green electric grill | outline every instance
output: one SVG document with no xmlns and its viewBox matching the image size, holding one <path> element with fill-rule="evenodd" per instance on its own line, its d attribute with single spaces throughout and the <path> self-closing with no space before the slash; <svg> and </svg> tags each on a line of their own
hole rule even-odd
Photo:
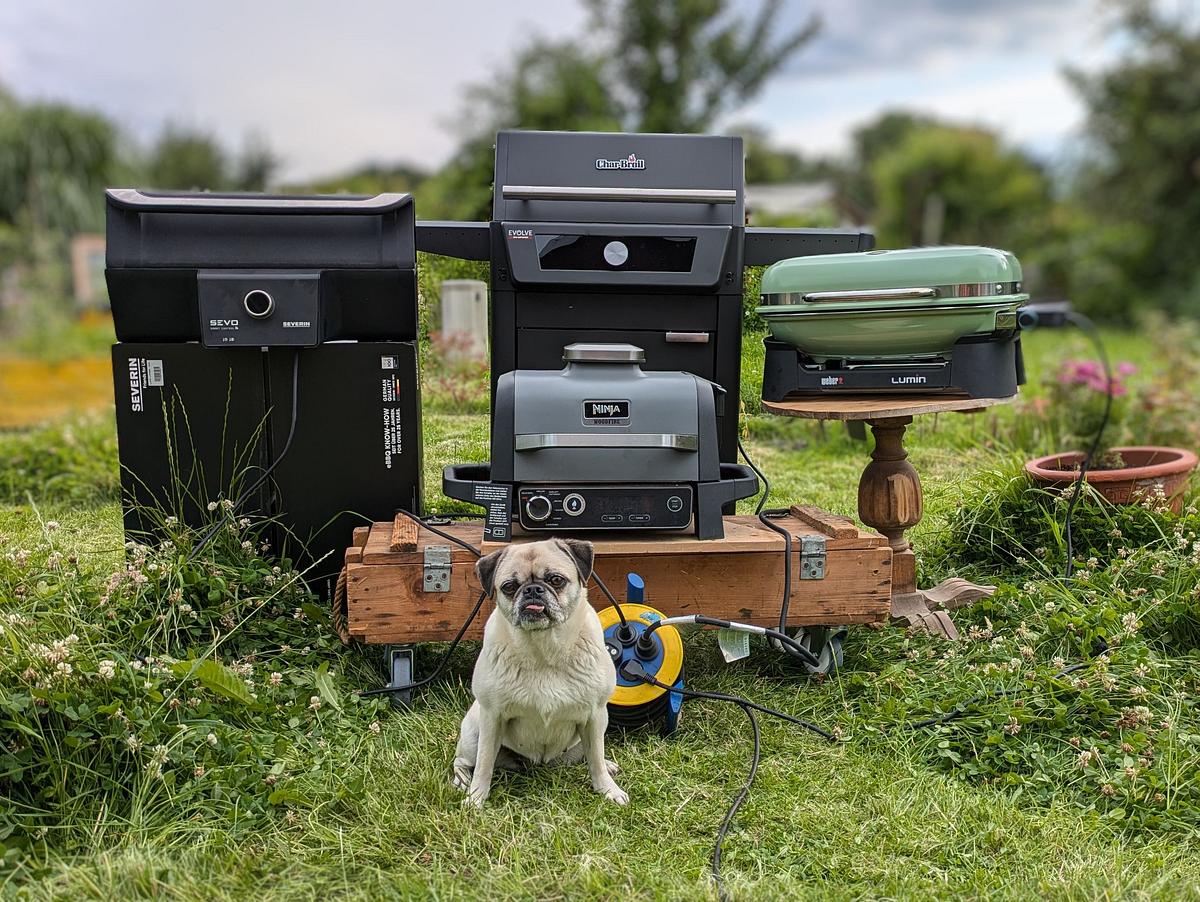
<svg viewBox="0 0 1200 902">
<path fill-rule="evenodd" d="M 1017 310 L 1029 299 L 1023 291 L 1021 265 L 1010 252 L 984 247 L 929 247 L 787 259 L 771 266 L 762 275 L 760 315 L 768 322 L 771 334 L 766 340 L 763 399 L 777 401 L 796 395 L 848 393 L 939 393 L 972 397 L 1010 397 L 1024 381 Z"/>
</svg>

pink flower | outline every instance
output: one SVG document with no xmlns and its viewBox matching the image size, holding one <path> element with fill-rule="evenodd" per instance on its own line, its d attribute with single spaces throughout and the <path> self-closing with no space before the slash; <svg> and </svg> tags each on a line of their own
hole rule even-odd
<svg viewBox="0 0 1200 902">
<path fill-rule="evenodd" d="M 1135 374 L 1139 369 L 1134 364 L 1127 362 L 1120 362 L 1116 368 L 1116 373 L 1120 376 L 1127 376 Z"/>
</svg>

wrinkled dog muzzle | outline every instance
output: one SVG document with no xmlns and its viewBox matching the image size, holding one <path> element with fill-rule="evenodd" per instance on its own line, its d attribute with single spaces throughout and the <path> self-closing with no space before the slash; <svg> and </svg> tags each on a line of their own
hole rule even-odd
<svg viewBox="0 0 1200 902">
<path fill-rule="evenodd" d="M 547 626 L 554 620 L 558 605 L 556 594 L 547 586 L 539 582 L 534 582 L 522 587 L 518 592 L 514 604 L 519 625 L 540 626 Z"/>
</svg>

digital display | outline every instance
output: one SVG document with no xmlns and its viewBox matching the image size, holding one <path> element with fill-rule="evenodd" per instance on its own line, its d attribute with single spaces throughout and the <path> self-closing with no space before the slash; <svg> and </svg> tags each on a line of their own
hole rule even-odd
<svg viewBox="0 0 1200 902">
<path fill-rule="evenodd" d="M 540 263 L 542 270 L 577 270 L 664 272 L 689 272 L 692 267 L 696 243 L 696 237 L 568 235 L 536 234 L 535 239 Z"/>
</svg>

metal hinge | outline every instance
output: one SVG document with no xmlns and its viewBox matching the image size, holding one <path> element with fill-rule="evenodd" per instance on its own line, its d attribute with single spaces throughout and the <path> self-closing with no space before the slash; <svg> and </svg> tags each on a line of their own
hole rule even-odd
<svg viewBox="0 0 1200 902">
<path fill-rule="evenodd" d="M 801 536 L 800 576 L 801 580 L 820 580 L 824 578 L 826 565 L 826 540 L 824 536 L 817 535 Z"/>
<path fill-rule="evenodd" d="M 451 577 L 451 548 L 447 545 L 431 545 L 425 547 L 423 555 L 423 579 L 422 588 L 424 592 L 446 593 L 450 591 Z"/>
</svg>

